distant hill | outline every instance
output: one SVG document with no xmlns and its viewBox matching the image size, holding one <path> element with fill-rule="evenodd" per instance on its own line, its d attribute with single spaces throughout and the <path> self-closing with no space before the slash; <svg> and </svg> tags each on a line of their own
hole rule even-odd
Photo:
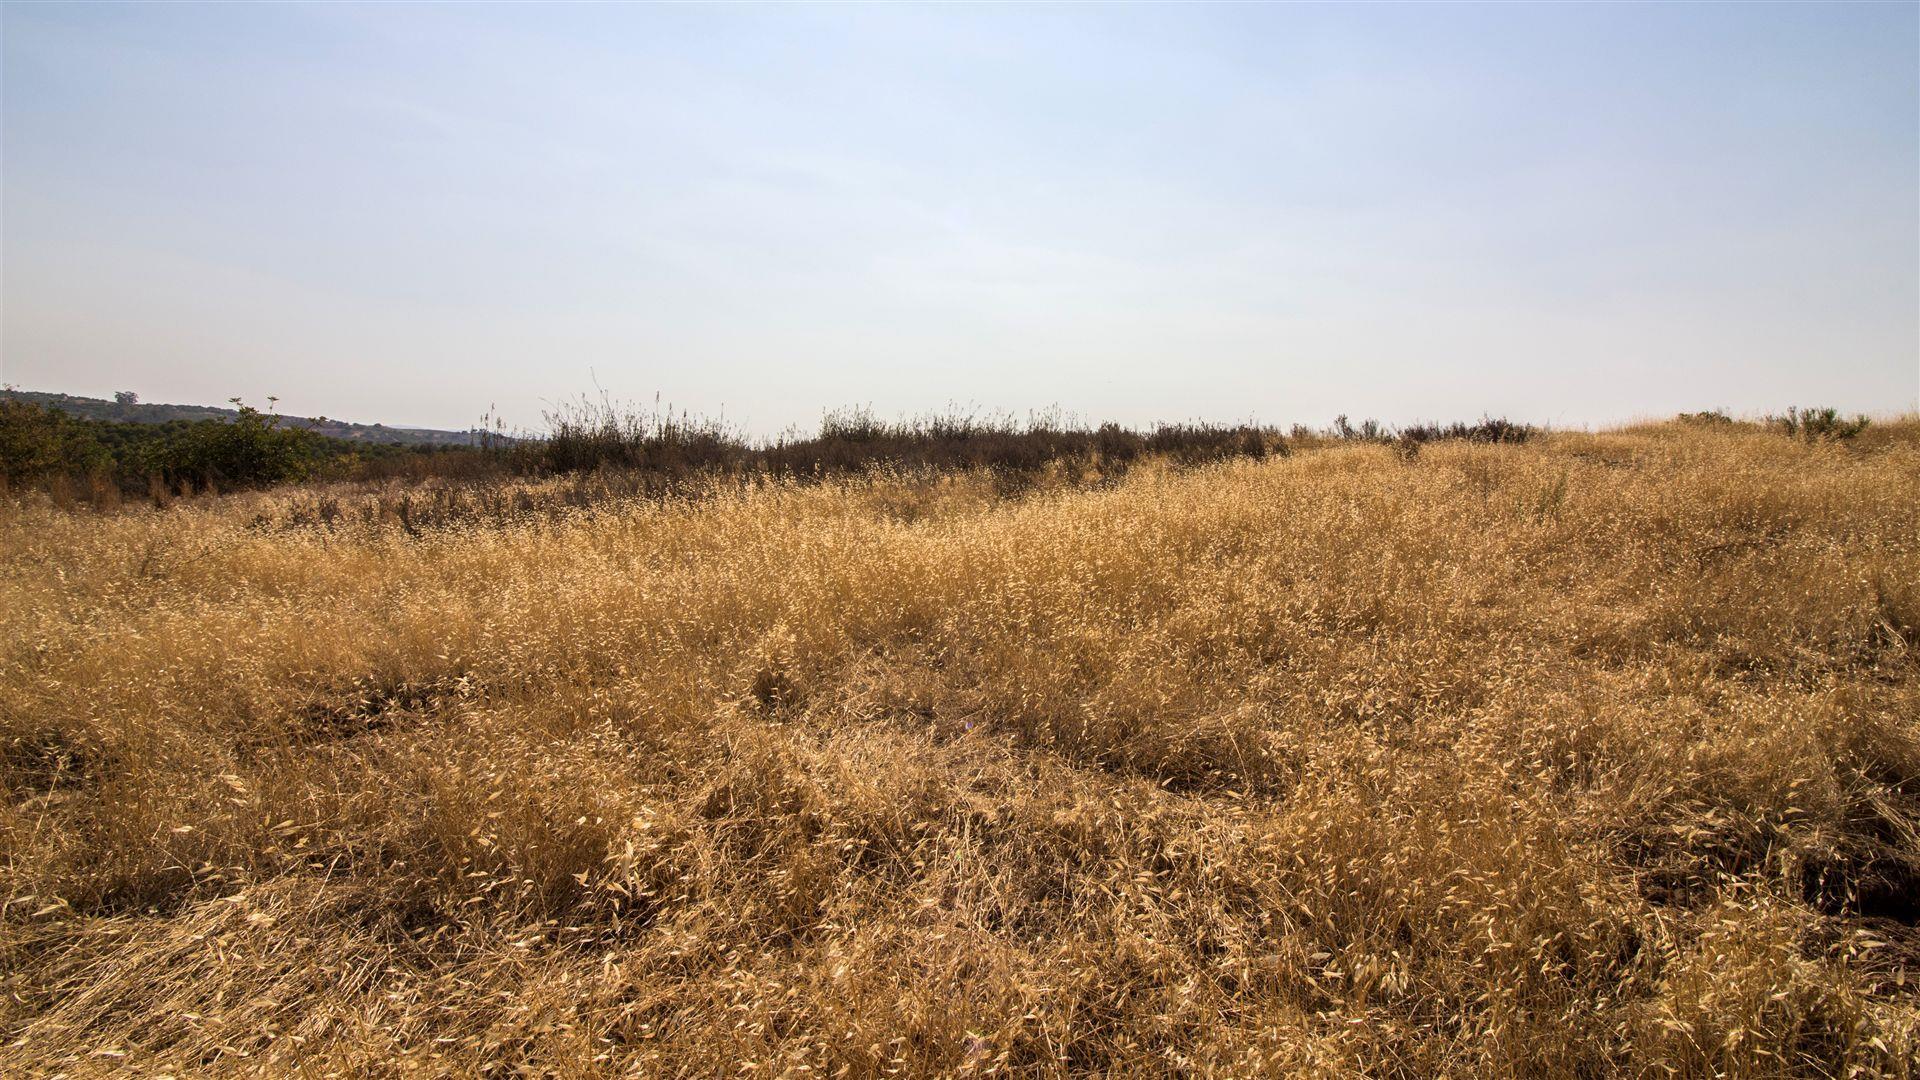
<svg viewBox="0 0 1920 1080">
<path fill-rule="evenodd" d="M 232 421 L 238 414 L 236 409 L 216 406 L 120 402 L 65 394 L 8 389 L 0 392 L 0 396 L 57 409 L 77 418 L 122 423 L 163 424 L 175 421 Z M 360 424 L 324 418 L 285 417 L 286 425 L 308 429 L 329 438 L 353 442 L 410 446 L 464 446 L 480 444 L 481 430 L 456 431 Z"/>
</svg>

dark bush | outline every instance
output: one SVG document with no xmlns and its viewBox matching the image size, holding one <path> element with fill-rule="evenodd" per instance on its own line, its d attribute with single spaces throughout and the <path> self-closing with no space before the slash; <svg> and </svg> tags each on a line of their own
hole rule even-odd
<svg viewBox="0 0 1920 1080">
<path fill-rule="evenodd" d="M 234 399 L 239 413 L 232 422 L 208 420 L 184 424 L 147 443 L 134 454 L 131 464 L 173 486 L 183 482 L 195 486 L 260 486 L 302 480 L 314 474 L 327 453 L 327 441 L 307 431 L 286 427 L 280 415 L 263 413 Z"/>
<path fill-rule="evenodd" d="M 47 481 L 55 476 L 92 475 L 111 467 L 113 456 L 97 441 L 88 425 L 56 409 L 7 397 L 0 399 L 0 477 L 10 486 Z"/>
<path fill-rule="evenodd" d="M 1808 408 L 1789 407 L 1784 415 L 1767 417 L 1767 426 L 1792 438 L 1798 438 L 1809 443 L 1850 440 L 1867 428 L 1871 420 L 1861 413 L 1850 420 L 1843 417 L 1832 407 Z"/>
<path fill-rule="evenodd" d="M 1331 432 L 1332 437 L 1344 441 L 1385 442 L 1391 437 L 1388 428 L 1377 420 L 1369 418 L 1356 427 L 1344 413 L 1336 417 Z"/>
<path fill-rule="evenodd" d="M 1145 440 L 1147 451 L 1165 455 L 1179 465 L 1197 465 L 1236 457 L 1265 458 L 1270 447 L 1284 451 L 1284 442 L 1276 432 L 1250 425 L 1228 426 L 1199 423 L 1160 425 Z"/>
<path fill-rule="evenodd" d="M 1447 440 L 1494 444 L 1519 444 L 1527 441 L 1536 433 L 1531 426 L 1517 423 L 1501 418 L 1483 417 L 1479 422 L 1470 424 L 1458 422 L 1444 425 L 1433 423 L 1409 425 L 1398 430 L 1397 438 L 1403 442 L 1418 444 Z"/>
<path fill-rule="evenodd" d="M 1505 419 L 1484 416 L 1476 423 L 1455 422 L 1444 424 L 1430 422 L 1412 424 L 1396 429 L 1371 418 L 1355 424 L 1341 414 L 1325 432 L 1315 433 L 1297 426 L 1294 430 L 1296 440 L 1315 437 L 1347 442 L 1393 444 L 1405 458 L 1415 459 L 1420 445 L 1441 441 L 1461 441 L 1488 444 L 1517 444 L 1526 442 L 1537 433 L 1533 427 Z"/>
<path fill-rule="evenodd" d="M 607 401 L 594 402 L 585 398 L 545 414 L 550 433 L 545 440 L 529 441 L 513 448 L 520 467 L 561 473 L 600 468 L 644 469 L 673 473 L 740 466 L 747 449 L 744 440 L 720 423 L 669 410 L 652 413 L 617 408 Z"/>
</svg>

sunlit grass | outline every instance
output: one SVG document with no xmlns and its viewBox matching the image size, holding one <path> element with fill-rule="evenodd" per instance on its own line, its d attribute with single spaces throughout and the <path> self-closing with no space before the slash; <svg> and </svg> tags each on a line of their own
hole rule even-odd
<svg viewBox="0 0 1920 1080">
<path fill-rule="evenodd" d="M 0 846 L 7 906 L 0 922 L 0 1071 L 722 1075 L 1909 1075 L 1920 1037 L 1920 432 L 1894 420 L 1845 445 L 1797 441 L 1743 426 L 1664 425 L 1503 445 L 1337 446 L 1189 470 L 1148 462 L 1101 488 L 1047 476 L 1010 500 L 987 474 L 899 474 L 807 484 L 737 479 L 655 500 L 608 479 L 513 482 L 434 495 L 397 489 L 251 494 L 120 515 L 64 514 L 32 500 L 0 512 Z"/>
</svg>

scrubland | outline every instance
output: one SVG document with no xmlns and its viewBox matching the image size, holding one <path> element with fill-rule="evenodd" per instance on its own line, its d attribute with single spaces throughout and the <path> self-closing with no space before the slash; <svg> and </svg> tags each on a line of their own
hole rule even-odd
<svg viewBox="0 0 1920 1080">
<path fill-rule="evenodd" d="M 1055 474 L 1010 494 L 989 471 L 876 473 L 817 481 L 729 479 L 660 499 L 537 479 L 435 494 L 366 488 L 245 493 L 109 514 L 61 511 L 28 497 L 0 511 L 0 1072 L 8 1075 L 1257 1076 L 1913 1076 L 1920 1031 L 1920 422 L 1879 423 L 1850 443 L 1795 440 L 1747 425 L 1657 425 L 1504 444 L 1333 445 L 1191 468 L 1153 459 L 1106 483 Z"/>
</svg>

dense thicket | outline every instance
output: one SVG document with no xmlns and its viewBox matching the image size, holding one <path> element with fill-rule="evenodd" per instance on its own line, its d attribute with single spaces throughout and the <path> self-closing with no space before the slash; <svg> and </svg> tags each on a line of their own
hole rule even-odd
<svg viewBox="0 0 1920 1080">
<path fill-rule="evenodd" d="M 77 418 L 56 407 L 0 395 L 0 480 L 9 488 L 48 486 L 70 489 L 84 484 L 88 493 L 179 493 L 210 488 L 264 487 L 318 478 L 363 478 L 392 468 L 396 459 L 425 459 L 454 450 L 352 442 L 328 438 L 285 422 L 281 417 L 242 405 L 231 420 L 173 420 L 161 423 L 119 422 Z"/>
</svg>

